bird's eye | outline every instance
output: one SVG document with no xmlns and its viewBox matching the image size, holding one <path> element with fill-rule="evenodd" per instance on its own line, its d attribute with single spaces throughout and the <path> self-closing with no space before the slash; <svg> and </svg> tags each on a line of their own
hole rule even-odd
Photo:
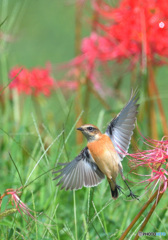
<svg viewBox="0 0 168 240">
<path fill-rule="evenodd" d="M 89 131 L 93 131 L 93 127 L 89 127 L 87 128 Z"/>
</svg>

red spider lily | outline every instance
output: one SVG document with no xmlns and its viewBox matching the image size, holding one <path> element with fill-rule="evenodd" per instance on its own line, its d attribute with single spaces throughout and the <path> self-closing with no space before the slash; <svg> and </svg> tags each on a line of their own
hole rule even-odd
<svg viewBox="0 0 168 240">
<path fill-rule="evenodd" d="M 151 183 L 153 183 L 155 187 L 159 182 L 159 189 L 161 185 L 162 182 L 164 184 L 163 188 L 159 191 L 162 192 L 166 191 L 168 182 L 168 170 L 167 172 L 168 166 L 168 140 L 164 140 L 164 138 L 160 141 L 148 139 L 144 139 L 147 141 L 145 143 L 149 149 L 150 150 L 145 150 L 141 152 L 139 151 L 136 153 L 130 154 L 126 154 L 131 157 L 130 162 L 131 162 L 134 169 L 138 167 L 146 167 L 150 172 L 149 178 L 140 182 L 148 182 L 147 188 Z"/>
<path fill-rule="evenodd" d="M 101 36 L 94 32 L 93 31 L 90 37 L 87 37 L 82 40 L 81 48 L 82 54 L 74 59 L 70 61 L 69 66 L 73 67 L 76 66 L 81 68 L 86 74 L 89 79 L 92 80 L 93 83 L 96 83 L 96 85 L 100 85 L 98 84 L 97 83 L 97 74 L 95 66 L 99 64 L 99 62 L 104 62 L 110 60 L 112 56 L 109 56 L 109 52 L 112 55 L 116 54 L 112 51 L 113 49 L 109 40 Z"/>
<path fill-rule="evenodd" d="M 49 96 L 52 88 L 54 85 L 54 79 L 50 76 L 50 72 L 49 69 L 45 68 L 33 68 L 31 72 L 30 79 L 30 83 L 33 90 L 33 92 L 35 96 L 39 95 L 39 93 L 43 93 L 44 95 Z"/>
<path fill-rule="evenodd" d="M 115 46 L 113 50 L 117 54 L 116 58 L 133 58 L 138 60 L 142 55 L 142 51 L 150 59 L 155 62 L 156 62 L 158 56 L 168 57 L 168 51 L 168 12 L 165 0 L 156 1 L 154 0 L 141 1 L 129 0 L 122 0 L 118 8 L 113 8 L 106 4 L 105 3 L 100 6 L 95 4 L 96 9 L 102 17 L 109 21 L 103 25 L 101 24 L 99 25 L 102 29 L 105 35 L 105 37 L 111 40 L 111 44 Z"/>
<path fill-rule="evenodd" d="M 11 88 L 13 88 L 17 89 L 18 93 L 27 93 L 25 94 L 30 95 L 32 94 L 36 96 L 42 93 L 43 94 L 47 96 L 49 96 L 54 85 L 54 80 L 50 75 L 50 70 L 47 68 L 33 68 L 31 71 L 27 69 L 24 67 L 14 67 L 10 72 L 9 76 L 12 81 L 9 86 Z"/>
<path fill-rule="evenodd" d="M 15 67 L 10 71 L 9 76 L 11 80 L 12 78 L 12 81 L 9 86 L 11 89 L 15 89 L 16 88 L 19 94 L 20 93 L 26 93 L 28 95 L 32 94 L 32 88 L 30 82 L 30 71 L 24 67 Z"/>
<path fill-rule="evenodd" d="M 8 188 L 4 194 L 1 198 L 7 195 L 11 195 L 11 199 L 12 205 L 15 205 L 17 210 L 18 210 L 18 211 L 22 216 L 22 212 L 23 213 L 28 216 L 32 218 L 33 219 L 35 219 L 30 212 L 32 211 L 21 201 L 21 200 L 18 195 L 18 194 L 22 193 L 19 190 L 9 189 Z"/>
<path fill-rule="evenodd" d="M 115 60 L 119 61 L 129 59 L 132 65 L 141 60 L 143 68 L 145 66 L 148 58 L 153 64 L 163 64 L 163 56 L 166 60 L 168 56 L 168 12 L 165 0 L 158 1 L 154 0 L 139 1 L 133 0 L 122 0 L 117 8 L 112 7 L 102 1 L 100 5 L 95 0 L 94 5 L 95 10 L 99 15 L 99 22 L 96 23 L 98 29 L 97 33 L 92 32 L 90 36 L 83 39 L 81 46 L 81 50 L 82 54 L 71 61 L 71 64 L 77 66 L 82 66 L 82 68 L 90 79 L 93 80 L 96 70 L 97 64 Z M 101 24 L 101 19 L 103 20 Z"/>
</svg>

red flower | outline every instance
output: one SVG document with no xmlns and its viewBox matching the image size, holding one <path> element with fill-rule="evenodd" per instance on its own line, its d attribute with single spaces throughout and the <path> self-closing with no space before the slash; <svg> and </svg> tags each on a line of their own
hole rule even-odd
<svg viewBox="0 0 168 240">
<path fill-rule="evenodd" d="M 145 167 L 150 171 L 150 175 L 146 175 L 150 178 L 144 180 L 140 182 L 148 182 L 147 188 L 151 183 L 153 183 L 155 187 L 159 182 L 159 189 L 161 185 L 162 182 L 164 185 L 163 189 L 159 191 L 162 192 L 166 191 L 168 182 L 168 170 L 167 172 L 168 166 L 168 140 L 164 140 L 164 137 L 161 141 L 153 140 L 146 139 L 145 143 L 149 149 L 141 152 L 141 151 L 131 154 L 126 154 L 131 157 L 130 161 L 133 165 L 134 169 L 138 167 Z"/>
<path fill-rule="evenodd" d="M 99 22 L 96 23 L 96 28 L 97 32 L 92 32 L 90 36 L 83 39 L 81 46 L 81 55 L 70 62 L 73 66 L 81 66 L 87 77 L 92 80 L 96 78 L 97 72 L 96 70 L 100 62 L 104 63 L 115 60 L 119 61 L 129 59 L 133 65 L 137 62 L 141 61 L 143 69 L 146 65 L 147 58 L 155 64 L 163 64 L 163 56 L 166 60 L 168 56 L 168 9 L 166 5 L 167 4 L 165 0 L 158 1 L 154 0 L 139 1 L 133 0 L 122 0 L 117 8 L 112 7 L 102 1 L 99 5 L 96 0 L 94 3 L 94 8 L 99 16 Z"/>
<path fill-rule="evenodd" d="M 35 96 L 40 94 L 41 93 L 42 93 L 47 96 L 49 96 L 52 88 L 54 85 L 54 80 L 50 75 L 50 71 L 48 69 L 44 68 L 33 68 L 31 72 L 30 79 L 30 83 L 33 90 L 33 93 Z"/>
<path fill-rule="evenodd" d="M 11 80 L 12 78 L 12 81 L 9 86 L 12 90 L 12 88 L 16 88 L 19 94 L 20 93 L 25 93 L 29 95 L 32 94 L 32 90 L 30 82 L 30 71 L 24 67 L 15 67 L 10 71 L 9 76 Z"/>
<path fill-rule="evenodd" d="M 102 36 L 99 36 L 96 32 L 92 32 L 91 36 L 87 37 L 82 40 L 81 49 L 82 55 L 78 56 L 65 65 L 67 67 L 71 67 L 70 72 L 71 72 L 75 71 L 78 67 L 78 72 L 80 69 L 81 73 L 81 77 L 84 73 L 89 80 L 91 80 L 94 86 L 97 90 L 101 90 L 102 89 L 98 79 L 100 79 L 100 75 L 96 69 L 98 66 L 100 62 L 104 62 L 110 60 L 111 56 L 115 54 L 112 50 L 112 47 L 110 41 Z M 108 55 L 110 51 L 111 55 Z"/>
<path fill-rule="evenodd" d="M 22 213 L 23 213 L 32 218 L 33 219 L 35 219 L 30 212 L 32 211 L 21 201 L 21 200 L 18 195 L 20 193 L 22 193 L 18 190 L 10 189 L 7 189 L 4 195 L 4 196 L 7 195 L 11 195 L 11 200 L 13 205 L 14 203 L 19 213 L 22 215 Z"/>
<path fill-rule="evenodd" d="M 83 54 L 85 58 L 89 63 L 91 65 L 93 65 L 95 61 L 95 59 L 102 61 L 106 61 L 112 58 L 114 54 L 112 51 L 113 47 L 112 43 L 111 43 L 110 39 L 100 36 L 94 32 L 92 32 L 91 36 L 88 38 L 84 38 L 82 42 L 81 49 Z M 109 55 L 110 51 L 112 53 Z"/>
<path fill-rule="evenodd" d="M 17 89 L 18 93 L 25 93 L 29 95 L 33 94 L 34 95 L 36 96 L 42 93 L 47 96 L 49 96 L 54 85 L 54 79 L 50 76 L 50 72 L 48 68 L 33 68 L 31 71 L 27 69 L 24 67 L 14 67 L 10 72 L 9 76 L 12 81 L 9 86 L 10 88 L 14 88 Z"/>
<path fill-rule="evenodd" d="M 113 8 L 106 4 L 105 3 L 100 6 L 95 4 L 95 8 L 102 17 L 106 19 L 107 22 L 104 24 L 99 24 L 105 35 L 105 37 L 111 40 L 112 45 L 116 45 L 113 50 L 117 53 L 116 59 L 134 58 L 138 60 L 142 56 L 142 52 L 147 55 L 147 57 L 154 61 L 157 61 L 157 56 L 168 57 L 168 12 L 165 0 L 155 1 L 157 0 L 146 0 L 145 2 L 141 1 L 131 0 L 122 0 L 118 8 Z"/>
</svg>

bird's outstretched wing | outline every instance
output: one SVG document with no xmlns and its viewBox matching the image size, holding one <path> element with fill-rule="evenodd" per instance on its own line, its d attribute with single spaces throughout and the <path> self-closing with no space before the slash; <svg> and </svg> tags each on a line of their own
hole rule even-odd
<svg viewBox="0 0 168 240">
<path fill-rule="evenodd" d="M 109 136 L 113 143 L 117 152 L 118 152 L 122 162 L 123 157 L 124 159 L 125 154 L 128 150 L 131 139 L 132 133 L 133 135 L 133 130 L 135 126 L 136 116 L 138 112 L 137 111 L 139 104 L 137 104 L 138 99 L 136 90 L 134 93 L 132 90 L 131 96 L 128 102 L 118 115 L 111 121 L 106 130 L 105 134 Z"/>
<path fill-rule="evenodd" d="M 63 184 L 62 185 L 61 189 L 65 188 L 65 190 L 71 189 L 71 190 L 75 189 L 79 189 L 83 187 L 83 186 L 88 187 L 95 186 L 99 184 L 101 182 L 104 177 L 104 175 L 100 170 L 97 165 L 92 158 L 89 151 L 87 147 L 85 147 L 81 152 L 74 160 L 70 162 L 65 164 L 60 164 L 64 166 L 62 169 L 54 172 L 52 173 L 61 173 L 57 176 L 53 180 L 61 178 L 57 185 Z"/>
</svg>

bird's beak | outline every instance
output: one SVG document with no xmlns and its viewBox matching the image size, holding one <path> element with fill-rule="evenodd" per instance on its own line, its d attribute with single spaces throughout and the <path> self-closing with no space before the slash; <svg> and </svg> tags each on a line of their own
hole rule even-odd
<svg viewBox="0 0 168 240">
<path fill-rule="evenodd" d="M 76 130 L 83 131 L 83 128 L 79 127 L 80 128 L 76 128 L 78 129 Z"/>
</svg>

